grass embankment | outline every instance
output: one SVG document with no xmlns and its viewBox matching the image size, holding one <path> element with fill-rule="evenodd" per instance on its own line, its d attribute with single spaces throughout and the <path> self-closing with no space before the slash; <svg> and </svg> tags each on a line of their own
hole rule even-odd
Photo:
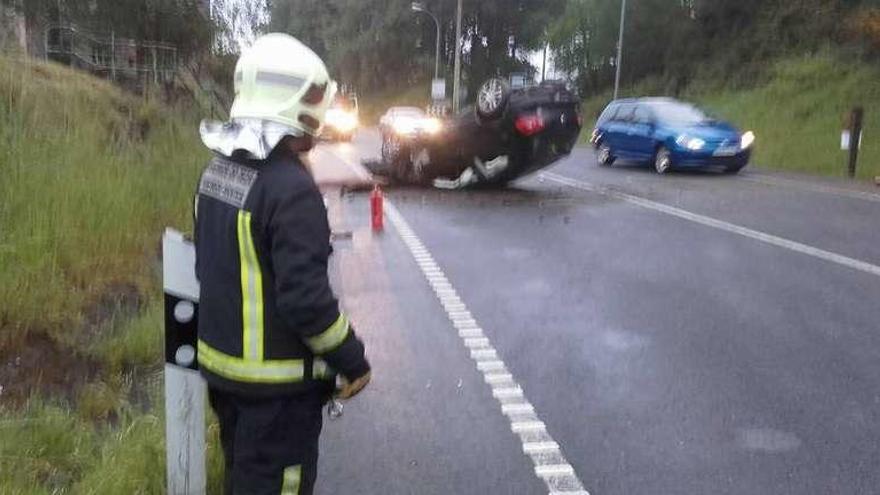
<svg viewBox="0 0 880 495">
<path fill-rule="evenodd" d="M 191 197 L 195 181 L 207 155 L 198 141 L 196 122 L 147 99 L 130 96 L 104 82 L 58 66 L 0 57 L 0 268 L 0 435 L 0 487 L 3 494 L 99 494 L 164 493 L 164 425 L 161 413 L 162 312 L 158 257 L 160 236 L 166 224 L 189 230 Z M 217 449 L 213 449 L 212 482 L 216 486 Z"/>
<path fill-rule="evenodd" d="M 754 130 L 758 137 L 754 163 L 763 168 L 832 176 L 846 175 L 847 152 L 840 151 L 840 135 L 844 115 L 857 105 L 865 107 L 866 117 L 857 177 L 861 179 L 872 179 L 880 174 L 880 86 L 880 67 L 847 64 L 829 54 L 813 57 L 788 59 L 776 63 L 769 72 L 766 80 L 749 89 L 733 89 L 719 81 L 700 81 L 685 89 L 679 98 L 698 102 L 715 113 L 744 129 Z M 659 79 L 644 81 L 632 88 L 622 88 L 622 97 L 670 94 Z M 610 98 L 610 92 L 585 101 L 584 110 L 588 122 L 595 118 Z M 588 125 L 585 130 L 589 132 L 593 129 Z"/>
</svg>

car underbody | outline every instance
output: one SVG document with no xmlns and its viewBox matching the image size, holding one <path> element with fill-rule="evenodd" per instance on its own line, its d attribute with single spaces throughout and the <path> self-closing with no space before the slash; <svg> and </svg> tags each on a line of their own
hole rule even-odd
<svg viewBox="0 0 880 495">
<path fill-rule="evenodd" d="M 399 133 L 391 129 L 382 129 L 382 159 L 385 170 L 396 182 L 449 189 L 477 187 L 501 187 L 516 179 L 551 165 L 570 153 L 580 133 L 579 100 L 561 85 L 545 83 L 535 87 L 512 91 L 502 88 L 500 100 L 486 104 L 482 87 L 477 104 L 442 122 L 439 131 L 433 133 L 421 132 Z"/>
</svg>

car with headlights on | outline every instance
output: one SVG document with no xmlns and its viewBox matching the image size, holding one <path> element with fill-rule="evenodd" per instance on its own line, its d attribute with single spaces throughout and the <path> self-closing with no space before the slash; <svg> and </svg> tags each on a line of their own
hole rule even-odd
<svg viewBox="0 0 880 495">
<path fill-rule="evenodd" d="M 357 97 L 352 95 L 338 95 L 326 112 L 324 127 L 322 131 L 322 138 L 329 140 L 351 141 L 359 125 L 359 114 Z"/>
<path fill-rule="evenodd" d="M 591 137 L 591 142 L 598 151 L 598 162 L 603 165 L 611 165 L 618 159 L 650 164 L 659 175 L 676 168 L 705 168 L 718 167 L 729 173 L 737 173 L 749 163 L 755 142 L 755 134 L 750 131 L 742 132 L 731 124 L 717 119 L 695 105 L 670 98 L 637 98 L 612 101 L 599 117 Z"/>
<path fill-rule="evenodd" d="M 523 176 L 549 166 L 570 153 L 581 130 L 580 101 L 563 82 L 553 81 L 512 87 L 505 79 L 490 78 L 478 90 L 475 105 L 442 120 L 427 116 L 417 109 L 390 109 L 380 125 L 383 136 L 382 159 L 398 181 L 451 189 L 479 186 L 499 187 Z"/>
<path fill-rule="evenodd" d="M 403 155 L 411 146 L 414 141 L 428 135 L 439 133 L 442 124 L 438 118 L 430 116 L 420 108 L 412 106 L 396 106 L 388 109 L 380 118 L 378 126 L 381 138 L 381 159 L 390 167 L 392 175 L 399 180 L 406 181 L 412 179 L 413 174 L 403 161 Z"/>
</svg>

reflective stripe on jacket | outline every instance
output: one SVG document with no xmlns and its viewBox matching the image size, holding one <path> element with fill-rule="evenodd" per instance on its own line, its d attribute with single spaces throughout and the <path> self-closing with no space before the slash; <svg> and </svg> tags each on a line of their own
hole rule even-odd
<svg viewBox="0 0 880 495">
<path fill-rule="evenodd" d="M 215 156 L 201 176 L 196 201 L 195 235 L 197 260 L 196 272 L 200 285 L 198 360 L 203 374 L 212 386 L 234 392 L 255 395 L 293 393 L 316 387 L 331 388 L 337 370 L 351 380 L 369 371 L 362 343 L 358 340 L 347 318 L 340 313 L 327 276 L 328 259 L 331 252 L 329 227 L 323 201 L 311 176 L 295 156 L 274 154 L 264 161 L 236 161 Z"/>
</svg>

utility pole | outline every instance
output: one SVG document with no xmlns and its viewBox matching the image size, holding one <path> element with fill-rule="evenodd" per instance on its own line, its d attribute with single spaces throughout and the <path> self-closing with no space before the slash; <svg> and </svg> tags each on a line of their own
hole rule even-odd
<svg viewBox="0 0 880 495">
<path fill-rule="evenodd" d="M 456 25 L 456 34 L 454 43 L 455 49 L 454 70 L 453 93 L 453 112 L 457 113 L 459 109 L 460 84 L 461 44 L 462 3 L 462 0 L 458 0 L 457 4 Z"/>
<path fill-rule="evenodd" d="M 546 69 L 547 57 L 548 45 L 546 42 L 544 48 L 543 52 L 542 73 L 542 77 L 541 79 L 543 83 L 546 79 Z"/>
<path fill-rule="evenodd" d="M 626 8 L 626 0 L 622 0 L 620 22 L 617 56 L 615 63 L 616 67 L 616 72 L 613 99 L 618 99 L 619 88 L 621 75 L 622 57 L 622 53 L 624 37 L 625 18 Z"/>
</svg>

